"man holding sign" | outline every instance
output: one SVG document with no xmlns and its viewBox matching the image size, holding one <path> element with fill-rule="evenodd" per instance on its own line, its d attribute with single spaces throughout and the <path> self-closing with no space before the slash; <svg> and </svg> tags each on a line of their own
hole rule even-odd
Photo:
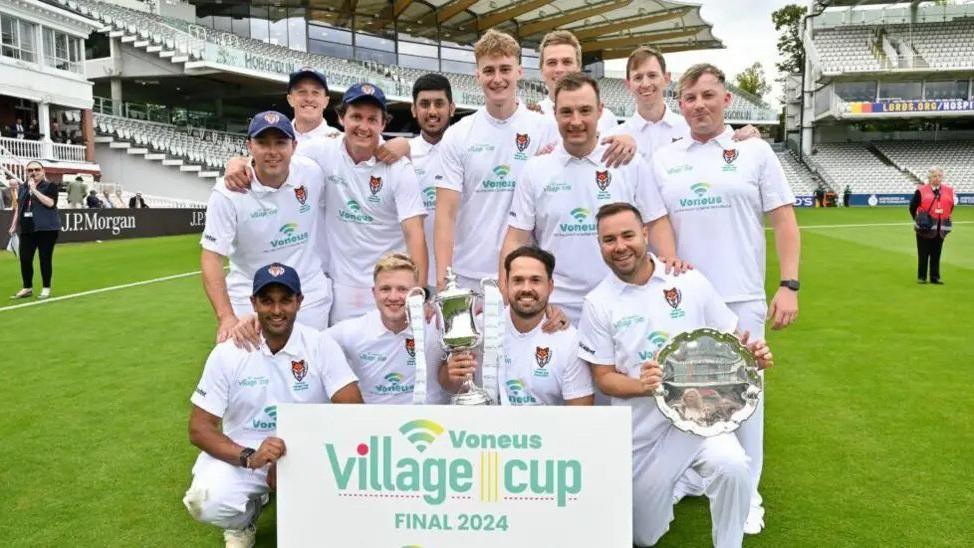
<svg viewBox="0 0 974 548">
<path fill-rule="evenodd" d="M 596 217 L 599 242 L 604 260 L 612 271 L 585 299 L 579 330 L 579 357 L 591 364 L 596 385 L 612 399 L 612 404 L 632 407 L 633 443 L 633 521 L 634 543 L 639 546 L 654 545 L 667 530 L 672 519 L 674 485 L 687 469 L 692 469 L 704 479 L 711 510 L 713 543 L 717 547 L 741 547 L 752 487 L 748 458 L 734 434 L 722 434 L 705 438 L 680 431 L 663 416 L 652 398 L 662 381 L 662 373 L 654 355 L 672 335 L 705 327 L 733 333 L 739 321 L 709 282 L 696 270 L 677 276 L 666 274 L 657 260 L 647 252 L 648 234 L 637 207 L 624 203 L 603 205 Z M 761 368 L 771 366 L 771 353 L 764 342 L 747 345 Z M 747 344 L 747 334 L 740 337 Z"/>
<path fill-rule="evenodd" d="M 220 343 L 208 357 L 202 377 L 191 398 L 193 406 L 189 423 L 190 442 L 202 450 L 193 468 L 193 482 L 182 501 L 195 519 L 223 528 L 227 546 L 253 547 L 256 521 L 269 496 L 268 474 L 286 449 L 284 441 L 275 436 L 277 405 L 283 403 L 363 403 L 357 380 L 331 336 L 294 322 L 303 299 L 298 273 L 289 266 L 273 263 L 258 270 L 254 278 L 251 301 L 261 328 L 261 343 L 255 352 L 237 348 L 231 341 Z"/>
</svg>

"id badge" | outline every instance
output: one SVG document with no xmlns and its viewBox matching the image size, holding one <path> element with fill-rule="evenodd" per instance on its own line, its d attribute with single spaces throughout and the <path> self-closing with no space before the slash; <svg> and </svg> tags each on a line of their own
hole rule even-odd
<svg viewBox="0 0 974 548">
<path fill-rule="evenodd" d="M 23 215 L 24 218 L 32 218 L 33 216 L 33 212 L 31 211 L 25 211 Z"/>
<path fill-rule="evenodd" d="M 943 213 L 943 209 L 942 208 L 938 208 L 933 211 L 937 214 L 939 214 L 938 215 Z"/>
</svg>

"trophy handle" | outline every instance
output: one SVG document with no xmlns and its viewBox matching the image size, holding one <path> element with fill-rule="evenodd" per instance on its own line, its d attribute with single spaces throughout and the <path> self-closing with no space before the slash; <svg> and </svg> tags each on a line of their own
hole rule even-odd
<svg viewBox="0 0 974 548">
<path fill-rule="evenodd" d="M 421 287 L 418 286 L 411 289 L 407 294 L 406 298 L 407 306 L 406 305 L 407 321 L 412 324 L 412 312 L 408 304 L 411 298 L 418 294 L 422 295 L 425 302 L 426 294 L 425 290 Z M 425 322 L 425 316 L 424 319 Z"/>
</svg>

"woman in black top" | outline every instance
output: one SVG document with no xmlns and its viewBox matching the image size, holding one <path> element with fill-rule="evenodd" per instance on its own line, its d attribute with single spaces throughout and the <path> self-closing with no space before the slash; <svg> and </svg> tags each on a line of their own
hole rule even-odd
<svg viewBox="0 0 974 548">
<path fill-rule="evenodd" d="M 33 261 L 35 252 L 39 252 L 40 267 L 43 285 L 40 299 L 48 298 L 50 294 L 53 250 L 60 231 L 60 221 L 57 210 L 58 185 L 46 180 L 43 166 L 37 161 L 31 161 L 26 165 L 27 183 L 19 188 L 13 220 L 9 230 L 10 234 L 20 232 L 19 254 L 23 288 L 10 298 L 14 299 L 27 298 L 33 294 Z"/>
</svg>

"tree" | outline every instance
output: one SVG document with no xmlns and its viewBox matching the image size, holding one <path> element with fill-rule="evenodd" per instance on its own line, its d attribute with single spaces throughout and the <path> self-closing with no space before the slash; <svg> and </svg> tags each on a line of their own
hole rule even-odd
<svg viewBox="0 0 974 548">
<path fill-rule="evenodd" d="M 795 4 L 789 4 L 773 12 L 771 16 L 776 30 L 780 33 L 777 43 L 779 54 L 784 60 L 775 64 L 779 72 L 788 74 L 795 73 L 801 73 L 804 69 L 804 53 L 801 34 L 802 30 L 802 20 L 807 12 L 807 7 Z"/>
<path fill-rule="evenodd" d="M 770 91 L 771 87 L 766 79 L 761 62 L 756 62 L 736 76 L 737 87 L 751 94 L 761 98 Z"/>
</svg>

